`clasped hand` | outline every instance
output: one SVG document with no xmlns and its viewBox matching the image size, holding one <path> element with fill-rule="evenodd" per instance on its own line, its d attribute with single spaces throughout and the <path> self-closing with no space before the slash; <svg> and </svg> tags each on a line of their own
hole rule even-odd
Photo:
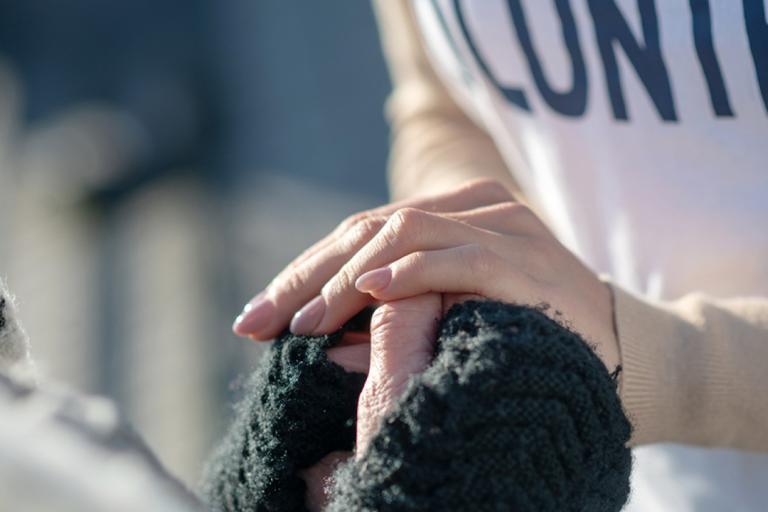
<svg viewBox="0 0 768 512">
<path fill-rule="evenodd" d="M 369 335 L 349 336 L 342 345 L 328 350 L 330 358 L 350 370 L 369 373 L 358 406 L 357 452 L 361 453 L 376 430 L 379 421 L 394 404 L 411 375 L 421 372 L 431 360 L 437 320 L 450 305 L 473 295 L 521 304 L 548 304 L 545 314 L 570 326 L 592 344 L 610 372 L 618 365 L 618 347 L 613 328 L 611 290 L 557 239 L 530 208 L 517 201 L 500 183 L 480 179 L 440 195 L 407 200 L 356 214 L 343 221 L 334 231 L 305 251 L 274 278 L 267 288 L 248 304 L 233 326 L 235 333 L 258 340 L 271 340 L 287 326 L 296 334 L 323 334 L 336 330 L 365 306 L 380 303 L 374 314 Z"/>
</svg>

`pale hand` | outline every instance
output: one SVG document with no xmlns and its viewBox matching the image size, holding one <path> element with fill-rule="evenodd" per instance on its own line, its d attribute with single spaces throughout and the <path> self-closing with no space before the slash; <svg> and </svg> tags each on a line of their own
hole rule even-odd
<svg viewBox="0 0 768 512">
<path fill-rule="evenodd" d="M 306 251 L 283 270 L 264 291 L 248 304 L 233 326 L 236 333 L 260 340 L 270 340 L 289 324 L 296 334 L 320 334 L 334 331 L 364 307 L 376 301 L 389 302 L 430 292 L 470 293 L 504 301 L 525 304 L 549 304 L 548 315 L 569 325 L 589 341 L 610 371 L 618 365 L 618 348 L 613 329 L 611 296 L 609 287 L 557 240 L 531 209 L 516 201 L 502 185 L 492 181 L 480 180 L 462 186 L 445 194 L 388 205 L 354 215 L 343 222 L 329 235 Z"/>
</svg>

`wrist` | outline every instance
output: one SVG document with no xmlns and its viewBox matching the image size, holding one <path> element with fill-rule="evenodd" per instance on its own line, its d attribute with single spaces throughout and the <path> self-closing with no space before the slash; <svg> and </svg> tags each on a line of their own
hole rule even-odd
<svg viewBox="0 0 768 512">
<path fill-rule="evenodd" d="M 631 446 L 662 442 L 680 442 L 706 445 L 726 420 L 719 412 L 728 400 L 728 380 L 722 355 L 700 341 L 699 327 L 682 319 L 675 304 L 650 301 L 637 296 L 612 283 L 607 275 L 600 278 L 610 284 L 614 298 L 615 323 L 622 370 L 619 382 L 619 392 L 622 403 L 633 426 Z"/>
</svg>

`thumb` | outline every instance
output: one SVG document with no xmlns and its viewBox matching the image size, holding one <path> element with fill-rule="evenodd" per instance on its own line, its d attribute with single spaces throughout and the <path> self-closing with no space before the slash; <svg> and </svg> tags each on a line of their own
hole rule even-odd
<svg viewBox="0 0 768 512">
<path fill-rule="evenodd" d="M 370 330 L 370 366 L 368 376 L 360 396 L 358 404 L 357 439 L 356 455 L 361 456 L 365 451 L 369 442 L 378 430 L 381 420 L 391 409 L 403 391 L 410 377 L 423 371 L 432 360 L 438 320 L 442 312 L 442 301 L 439 293 L 428 293 L 421 295 L 387 303 L 378 307 L 372 315 Z"/>
</svg>

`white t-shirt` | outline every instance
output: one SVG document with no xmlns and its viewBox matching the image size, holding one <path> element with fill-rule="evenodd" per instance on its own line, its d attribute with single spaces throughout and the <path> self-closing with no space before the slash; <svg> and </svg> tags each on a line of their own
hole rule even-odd
<svg viewBox="0 0 768 512">
<path fill-rule="evenodd" d="M 768 297 L 768 9 L 760 0 L 413 0 L 417 18 L 436 68 L 466 112 L 490 133 L 528 198 L 543 211 L 560 240 L 597 272 L 608 273 L 622 287 L 653 299 L 674 299 L 696 290 L 720 297 L 752 295 Z M 637 448 L 632 499 L 626 511 L 760 511 L 768 509 L 768 456 L 670 445 Z"/>
</svg>

